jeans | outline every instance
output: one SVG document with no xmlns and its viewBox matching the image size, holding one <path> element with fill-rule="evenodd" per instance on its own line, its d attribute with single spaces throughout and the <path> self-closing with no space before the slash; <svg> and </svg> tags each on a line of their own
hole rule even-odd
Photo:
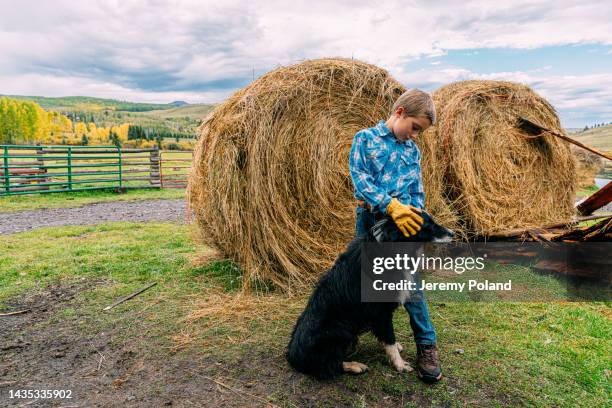
<svg viewBox="0 0 612 408">
<path fill-rule="evenodd" d="M 436 344 L 436 333 L 430 318 L 424 294 L 420 289 L 413 292 L 417 300 L 409 301 L 404 304 L 404 308 L 408 312 L 410 319 L 410 323 L 416 344 Z M 375 214 L 368 210 L 358 206 L 356 210 L 356 237 L 364 235 L 366 231 L 374 225 L 378 218 Z"/>
</svg>

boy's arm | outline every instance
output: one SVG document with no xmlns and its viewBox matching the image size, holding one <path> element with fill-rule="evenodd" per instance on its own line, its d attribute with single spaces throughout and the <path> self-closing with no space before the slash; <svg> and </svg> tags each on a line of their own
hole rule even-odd
<svg viewBox="0 0 612 408">
<path fill-rule="evenodd" d="M 422 177 L 421 159 L 422 159 L 421 153 L 416 143 L 414 146 L 414 160 L 416 164 L 414 171 L 415 172 L 414 177 L 415 182 L 408 190 L 408 194 L 410 197 L 410 201 L 413 206 L 420 209 L 424 209 L 424 189 Z"/>
<path fill-rule="evenodd" d="M 381 188 L 375 185 L 371 171 L 368 165 L 365 149 L 366 141 L 366 135 L 362 132 L 358 132 L 355 136 L 352 145 L 350 155 L 349 165 L 351 177 L 355 188 L 373 208 L 385 214 L 387 207 L 392 198 Z"/>
</svg>

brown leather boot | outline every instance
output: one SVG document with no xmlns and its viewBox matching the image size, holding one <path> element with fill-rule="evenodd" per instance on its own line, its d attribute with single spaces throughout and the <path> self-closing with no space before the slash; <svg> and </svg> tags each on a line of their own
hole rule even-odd
<svg viewBox="0 0 612 408">
<path fill-rule="evenodd" d="M 434 343 L 433 345 L 417 344 L 417 375 L 424 381 L 430 383 L 436 382 L 440 380 L 442 376 L 440 363 L 438 357 L 438 352 L 437 347 Z"/>
</svg>

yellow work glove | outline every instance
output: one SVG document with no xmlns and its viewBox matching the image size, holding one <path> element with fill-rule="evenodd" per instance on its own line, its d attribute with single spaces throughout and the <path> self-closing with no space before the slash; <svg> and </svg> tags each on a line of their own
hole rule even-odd
<svg viewBox="0 0 612 408">
<path fill-rule="evenodd" d="M 417 214 L 422 211 L 419 209 L 409 205 L 405 205 L 395 198 L 393 198 L 387 207 L 387 212 L 392 218 L 402 233 L 407 237 L 414 235 L 420 230 L 424 221 L 422 217 Z"/>
</svg>

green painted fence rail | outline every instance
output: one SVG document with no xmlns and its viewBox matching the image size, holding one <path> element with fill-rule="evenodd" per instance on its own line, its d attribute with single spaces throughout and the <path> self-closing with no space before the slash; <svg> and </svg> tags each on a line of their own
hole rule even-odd
<svg viewBox="0 0 612 408">
<path fill-rule="evenodd" d="M 111 146 L 75 146 L 25 145 L 0 145 L 0 152 L 2 159 L 0 163 L 0 196 L 87 190 L 111 188 L 121 189 L 130 188 L 162 188 L 160 151 L 156 148 L 127 149 Z"/>
</svg>

